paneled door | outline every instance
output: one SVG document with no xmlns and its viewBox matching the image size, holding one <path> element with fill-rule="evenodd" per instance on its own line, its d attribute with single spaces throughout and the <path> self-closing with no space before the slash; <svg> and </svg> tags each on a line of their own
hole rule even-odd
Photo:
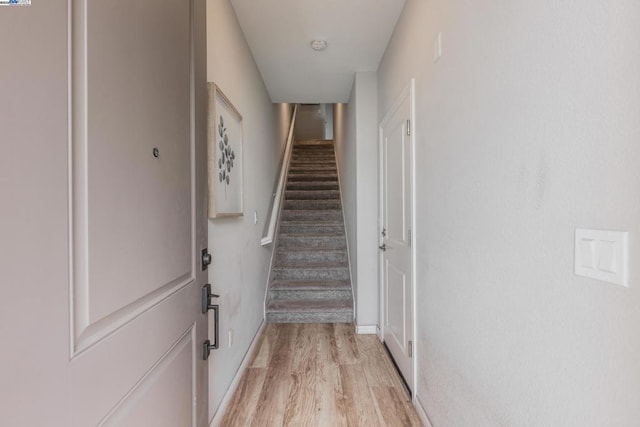
<svg viewBox="0 0 640 427">
<path fill-rule="evenodd" d="M 200 290 L 207 278 L 201 267 L 200 250 L 206 246 L 206 223 L 203 205 L 205 176 L 203 123 L 196 113 L 202 109 L 204 93 L 202 67 L 196 60 L 196 38 L 204 39 L 202 24 L 194 21 L 204 15 L 201 2 L 188 0 L 112 0 L 106 1 L 72 0 L 71 41 L 71 107 L 72 256 L 71 403 L 74 425 L 155 426 L 193 426 L 206 424 L 207 363 L 201 359 L 201 346 L 206 337 L 206 316 L 200 312 Z"/>
<path fill-rule="evenodd" d="M 200 252 L 206 245 L 206 67 L 205 0 L 34 0 L 30 6 L 0 6 L 0 43 L 5 61 L 0 66 L 0 138 L 3 150 L 1 190 L 3 217 L 0 242 L 0 302 L 0 336 L 4 346 L 0 356 L 0 426 L 207 426 L 207 363 L 202 360 L 202 344 L 207 338 L 207 316 L 201 312 L 200 295 L 207 273 L 201 269 Z"/>
<path fill-rule="evenodd" d="M 202 342 L 206 339 L 206 316 L 201 313 L 200 290 L 207 278 L 201 267 L 201 248 L 206 247 L 204 200 L 205 184 L 203 121 L 196 113 L 202 109 L 204 93 L 202 67 L 195 59 L 196 37 L 205 38 L 195 20 L 204 15 L 201 2 L 186 0 L 114 0 L 104 1 L 72 0 L 71 52 L 72 258 L 71 403 L 75 425 L 154 426 L 193 426 L 206 424 L 207 363 L 201 357 Z"/>
<path fill-rule="evenodd" d="M 413 82 L 401 95 L 382 121 L 380 127 L 380 158 L 381 164 L 380 191 L 381 199 L 380 264 L 382 297 L 383 339 L 411 391 L 414 379 L 413 354 L 413 339 L 414 294 L 412 272 L 413 182 L 413 148 L 411 123 Z"/>
</svg>

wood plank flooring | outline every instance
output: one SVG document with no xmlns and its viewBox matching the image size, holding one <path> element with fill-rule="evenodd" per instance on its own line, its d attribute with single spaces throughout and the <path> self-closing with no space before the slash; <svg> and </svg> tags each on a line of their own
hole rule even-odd
<svg viewBox="0 0 640 427">
<path fill-rule="evenodd" d="M 252 361 L 240 382 L 220 425 L 224 427 L 249 426 L 271 427 L 276 426 L 314 426 L 323 427 L 346 426 L 417 426 L 421 424 L 403 384 L 383 346 L 375 335 L 356 335 L 352 324 L 284 324 L 270 323 L 265 327 Z"/>
</svg>

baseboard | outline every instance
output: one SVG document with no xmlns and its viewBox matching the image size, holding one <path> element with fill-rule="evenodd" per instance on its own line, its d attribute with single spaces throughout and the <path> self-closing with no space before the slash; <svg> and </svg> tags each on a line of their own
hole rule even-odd
<svg viewBox="0 0 640 427">
<path fill-rule="evenodd" d="M 263 320 L 250 345 L 245 355 L 239 368 L 236 373 L 215 414 L 210 424 L 210 427 L 218 427 L 227 409 L 244 373 L 254 354 L 258 343 L 266 324 Z"/>
<path fill-rule="evenodd" d="M 376 334 L 377 332 L 377 325 L 356 325 L 356 334 Z"/>
<path fill-rule="evenodd" d="M 414 406 L 419 417 L 422 423 L 425 427 L 433 427 L 430 421 L 426 411 L 418 395 L 416 395 L 414 401 Z"/>
</svg>

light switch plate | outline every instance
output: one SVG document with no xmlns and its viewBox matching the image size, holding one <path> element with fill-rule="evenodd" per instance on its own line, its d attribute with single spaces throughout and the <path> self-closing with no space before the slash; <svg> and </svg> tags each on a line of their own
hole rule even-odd
<svg viewBox="0 0 640 427">
<path fill-rule="evenodd" d="M 576 275 L 587 277 L 606 282 L 628 287 L 628 232 L 616 231 L 581 229 L 575 229 L 575 258 L 574 271 Z"/>
</svg>

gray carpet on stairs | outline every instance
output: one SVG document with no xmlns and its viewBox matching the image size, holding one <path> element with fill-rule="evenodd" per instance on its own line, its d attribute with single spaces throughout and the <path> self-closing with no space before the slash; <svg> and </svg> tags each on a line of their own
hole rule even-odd
<svg viewBox="0 0 640 427">
<path fill-rule="evenodd" d="M 353 323 L 353 302 L 344 225 L 333 141 L 297 141 L 294 145 L 288 171 L 284 203 L 280 218 L 266 306 L 266 322 L 295 323 Z"/>
</svg>

